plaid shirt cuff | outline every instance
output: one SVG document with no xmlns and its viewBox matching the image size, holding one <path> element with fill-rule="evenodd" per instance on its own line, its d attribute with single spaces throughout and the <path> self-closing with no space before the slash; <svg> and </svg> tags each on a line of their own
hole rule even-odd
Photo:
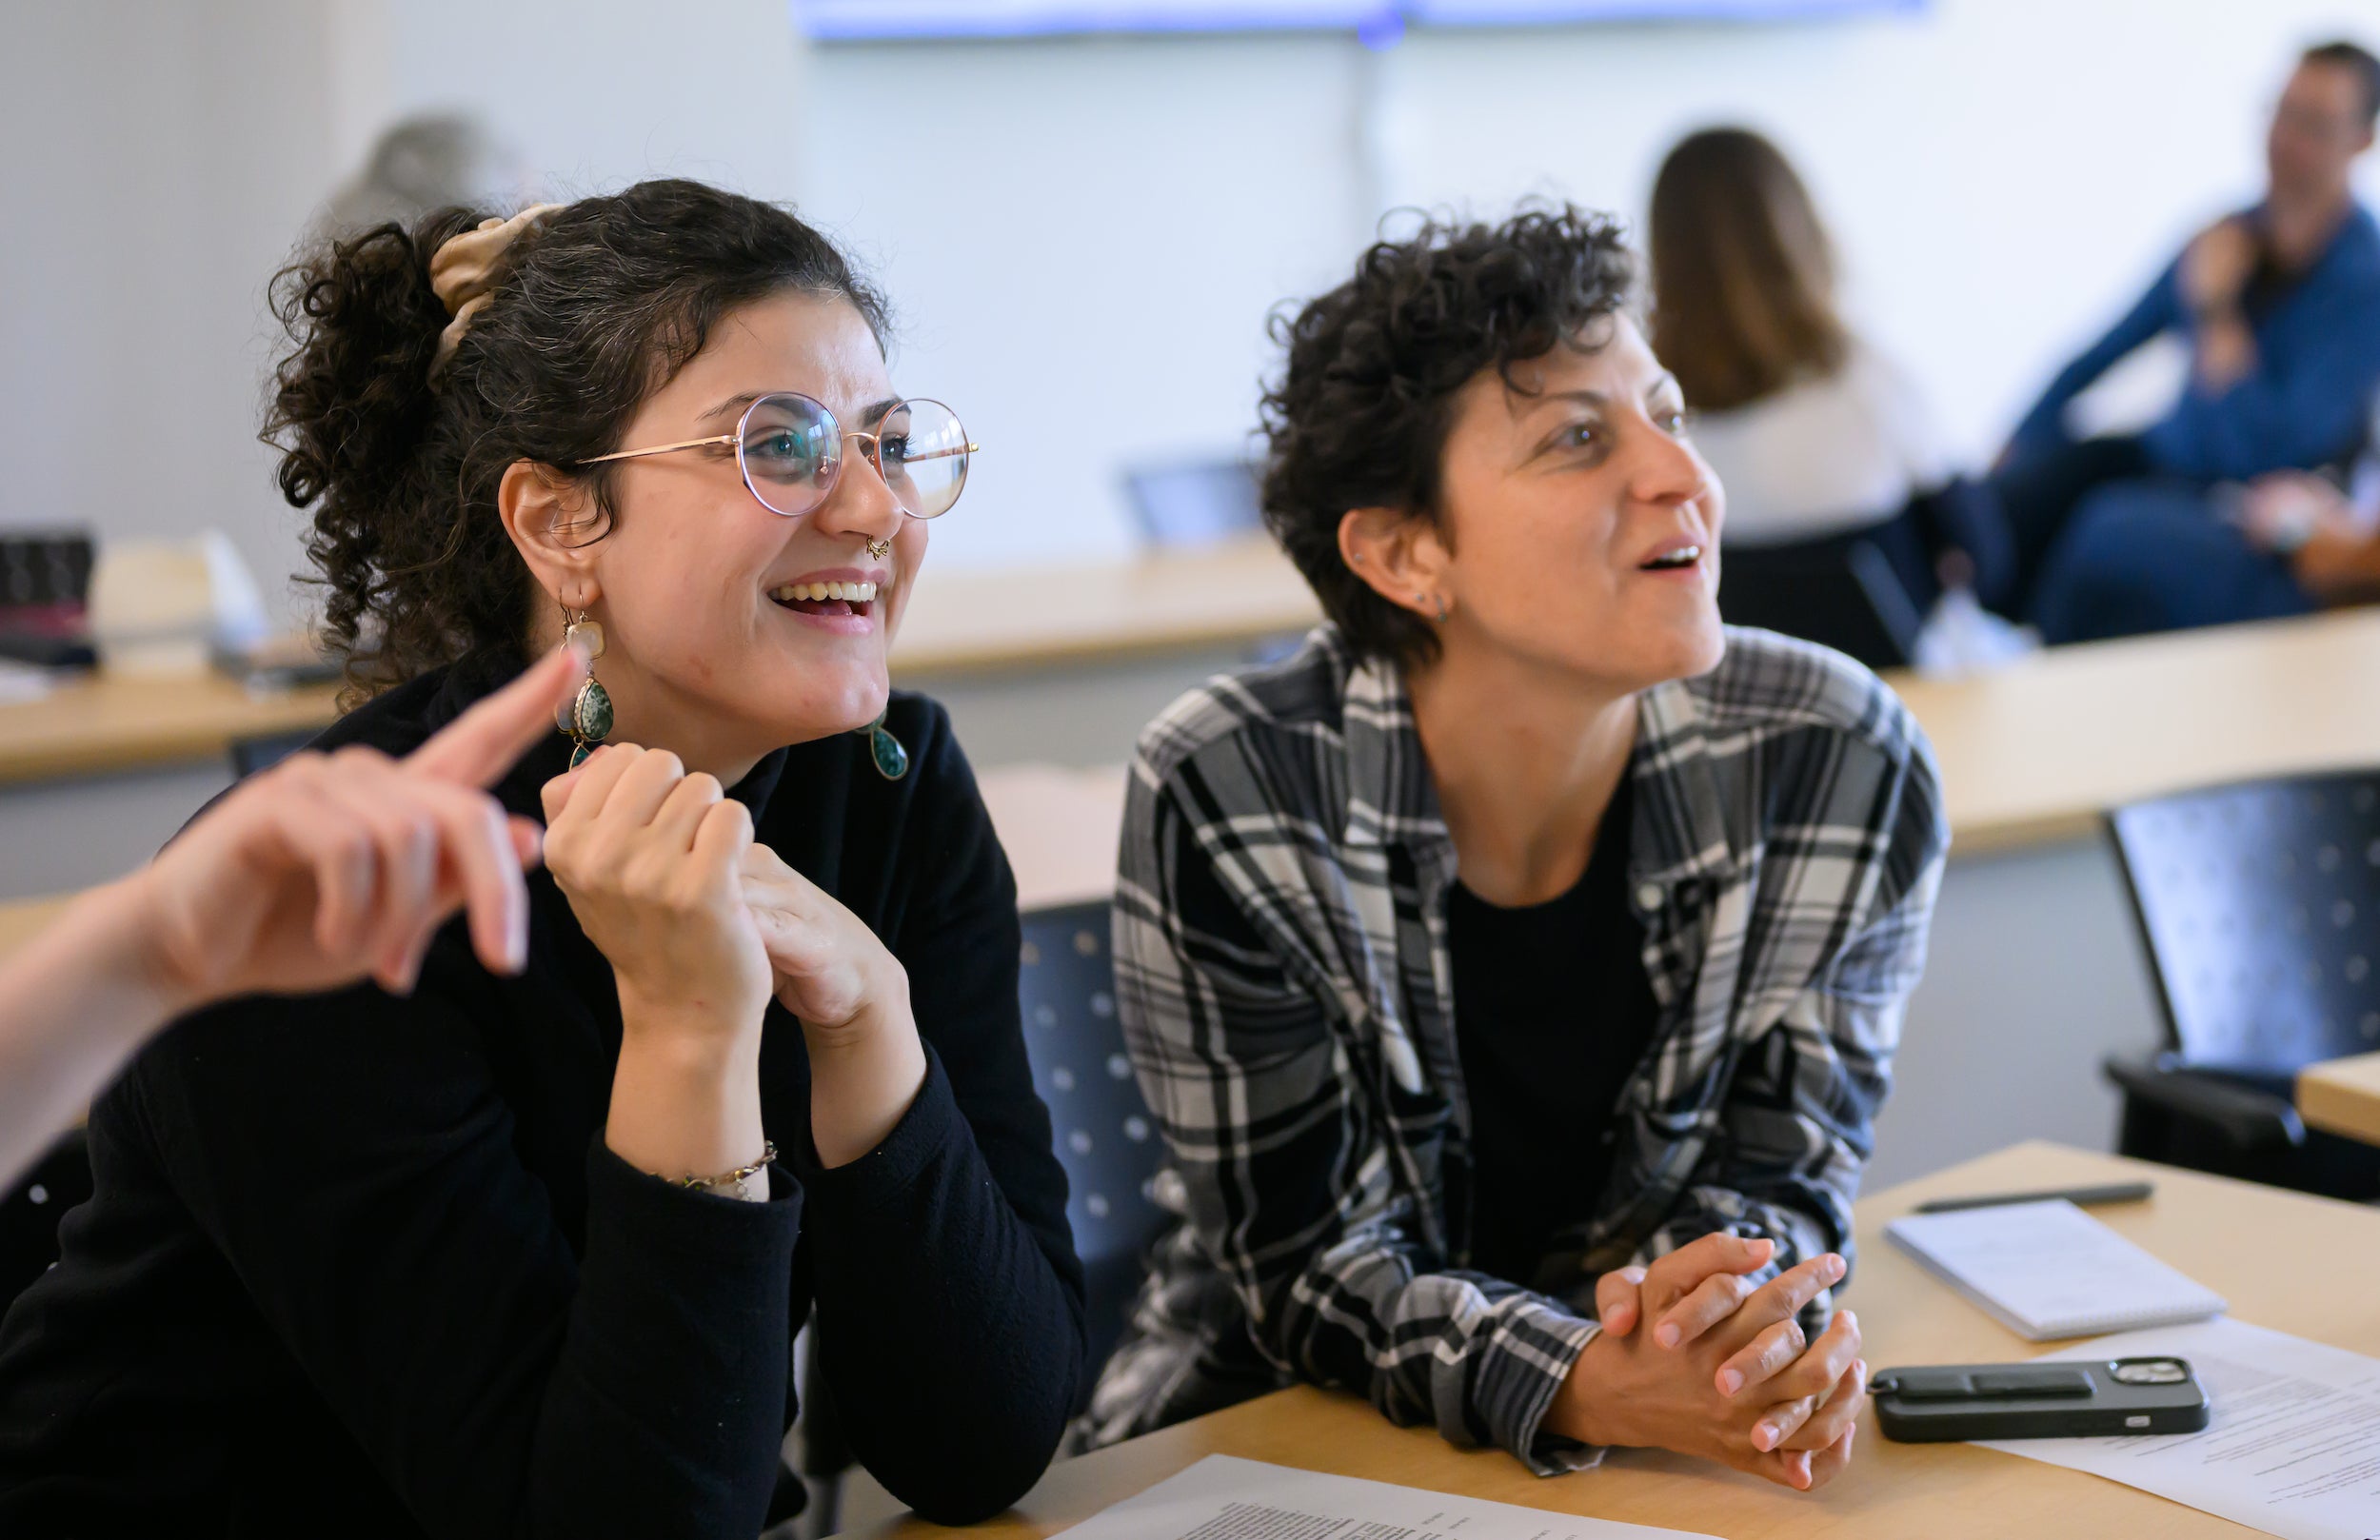
<svg viewBox="0 0 2380 1540">
<path fill-rule="evenodd" d="M 1592 1468 L 1601 1462 L 1605 1450 L 1543 1431 L 1542 1422 L 1577 1360 L 1601 1329 L 1597 1322 L 1579 1319 L 1547 1304 L 1530 1303 L 1521 1312 L 1505 1339 L 1490 1350 L 1479 1377 L 1479 1402 L 1494 1443 L 1517 1455 L 1537 1476 L 1551 1476 Z"/>
</svg>

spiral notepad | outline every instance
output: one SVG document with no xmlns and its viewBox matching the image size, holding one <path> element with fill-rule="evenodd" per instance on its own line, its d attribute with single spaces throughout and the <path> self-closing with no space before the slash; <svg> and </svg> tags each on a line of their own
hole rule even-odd
<svg viewBox="0 0 2380 1540">
<path fill-rule="evenodd" d="M 2137 1247 L 2064 1198 L 1902 1217 L 1887 1224 L 1886 1235 L 1930 1270 L 2017 1333 L 2035 1341 L 2101 1334 L 2204 1319 L 2223 1313 L 2226 1300 Z"/>
</svg>

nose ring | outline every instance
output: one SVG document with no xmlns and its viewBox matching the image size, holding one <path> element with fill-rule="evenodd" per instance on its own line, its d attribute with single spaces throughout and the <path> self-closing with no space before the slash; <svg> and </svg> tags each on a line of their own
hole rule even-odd
<svg viewBox="0 0 2380 1540">
<path fill-rule="evenodd" d="M 868 540 L 865 543 L 868 553 L 872 558 L 881 560 L 888 553 L 891 546 L 891 541 L 888 539 L 883 541 Z"/>
</svg>

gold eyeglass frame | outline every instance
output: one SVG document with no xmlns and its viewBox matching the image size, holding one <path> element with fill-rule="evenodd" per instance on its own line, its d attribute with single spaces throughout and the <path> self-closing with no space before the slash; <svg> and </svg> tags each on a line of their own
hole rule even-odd
<svg viewBox="0 0 2380 1540">
<path fill-rule="evenodd" d="M 740 416 L 733 432 L 647 447 L 615 452 L 584 460 L 580 464 L 592 464 L 676 452 L 697 447 L 733 444 L 740 476 L 749 494 L 770 512 L 785 518 L 803 518 L 823 504 L 839 485 L 844 461 L 839 457 L 832 478 L 813 503 L 800 513 L 788 514 L 767 502 L 754 486 L 744 457 L 744 440 L 751 415 L 766 401 L 789 397 L 814 405 L 828 423 L 840 428 L 840 422 L 827 405 L 798 391 L 772 391 L 754 399 Z M 863 440 L 862 454 L 890 491 L 881 460 L 882 434 L 842 429 L 837 440 Z M 910 458 L 927 460 L 960 455 L 971 457 L 982 447 L 969 437 L 962 446 L 929 451 Z M 897 404 L 900 408 L 928 404 L 943 410 L 964 434 L 963 425 L 948 404 L 930 398 L 905 398 Z M 959 500 L 955 495 L 950 505 L 927 515 L 903 506 L 904 516 L 927 521 L 944 516 Z M 961 468 L 960 492 L 963 493 L 966 466 Z"/>
</svg>

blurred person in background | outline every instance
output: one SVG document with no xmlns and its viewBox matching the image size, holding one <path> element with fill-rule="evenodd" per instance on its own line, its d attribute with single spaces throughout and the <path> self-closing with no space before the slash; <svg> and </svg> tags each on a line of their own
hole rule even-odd
<svg viewBox="0 0 2380 1540">
<path fill-rule="evenodd" d="M 1985 494 L 1953 473 L 1951 458 L 1913 378 L 1845 326 L 1836 307 L 1837 267 L 1833 244 L 1801 178 L 1771 141 L 1746 128 L 1716 128 L 1693 133 L 1671 149 L 1656 177 L 1651 206 L 1652 345 L 1695 410 L 1694 444 L 1728 494 L 1725 544 L 1731 563 L 1775 552 L 1806 562 L 1866 541 L 1883 554 L 1920 617 L 1941 597 L 1943 556 L 1961 552 L 1960 571 L 1988 593 L 2005 579 L 2005 538 Z"/>
<path fill-rule="evenodd" d="M 2380 601 L 2380 403 L 2375 403 L 2372 447 L 2343 481 L 2325 473 L 2277 470 L 2250 483 L 2204 489 L 2167 483 L 2121 483 L 2086 497 L 2053 553 L 2034 602 L 2034 618 L 2047 642 L 2078 642 L 2308 614 L 2325 608 Z"/>
<path fill-rule="evenodd" d="M 475 117 L 459 113 L 432 113 L 405 118 L 388 128 L 374 143 L 362 168 L 334 192 L 321 216 L 320 227 L 326 233 L 350 235 L 387 222 L 410 226 L 432 211 L 448 207 L 516 207 L 528 200 L 530 173 L 526 162 Z"/>
<path fill-rule="evenodd" d="M 2085 498 L 2109 483 L 2164 482 L 2151 501 L 2176 506 L 2177 492 L 2286 471 L 2336 467 L 2360 448 L 2368 404 L 2380 381 L 2380 226 L 2351 194 L 2352 165 L 2372 144 L 2380 108 L 2380 60 L 2356 44 L 2339 40 L 2304 52 L 2273 110 L 2266 144 L 2268 188 L 2260 202 L 2202 230 L 2112 329 L 2063 369 L 2019 424 L 1995 469 L 1993 484 L 2009 523 L 2015 581 L 2002 597 L 2011 618 L 2029 619 L 2053 583 L 2076 584 L 2049 576 Z M 2177 405 L 2140 434 L 2074 440 L 2065 422 L 2068 405 L 2126 356 L 2169 332 L 2190 345 L 2190 374 Z M 2111 622 L 2061 615 L 2045 618 L 2044 637 L 2110 634 Z M 2102 547 L 2105 531 L 2085 543 Z"/>
</svg>

